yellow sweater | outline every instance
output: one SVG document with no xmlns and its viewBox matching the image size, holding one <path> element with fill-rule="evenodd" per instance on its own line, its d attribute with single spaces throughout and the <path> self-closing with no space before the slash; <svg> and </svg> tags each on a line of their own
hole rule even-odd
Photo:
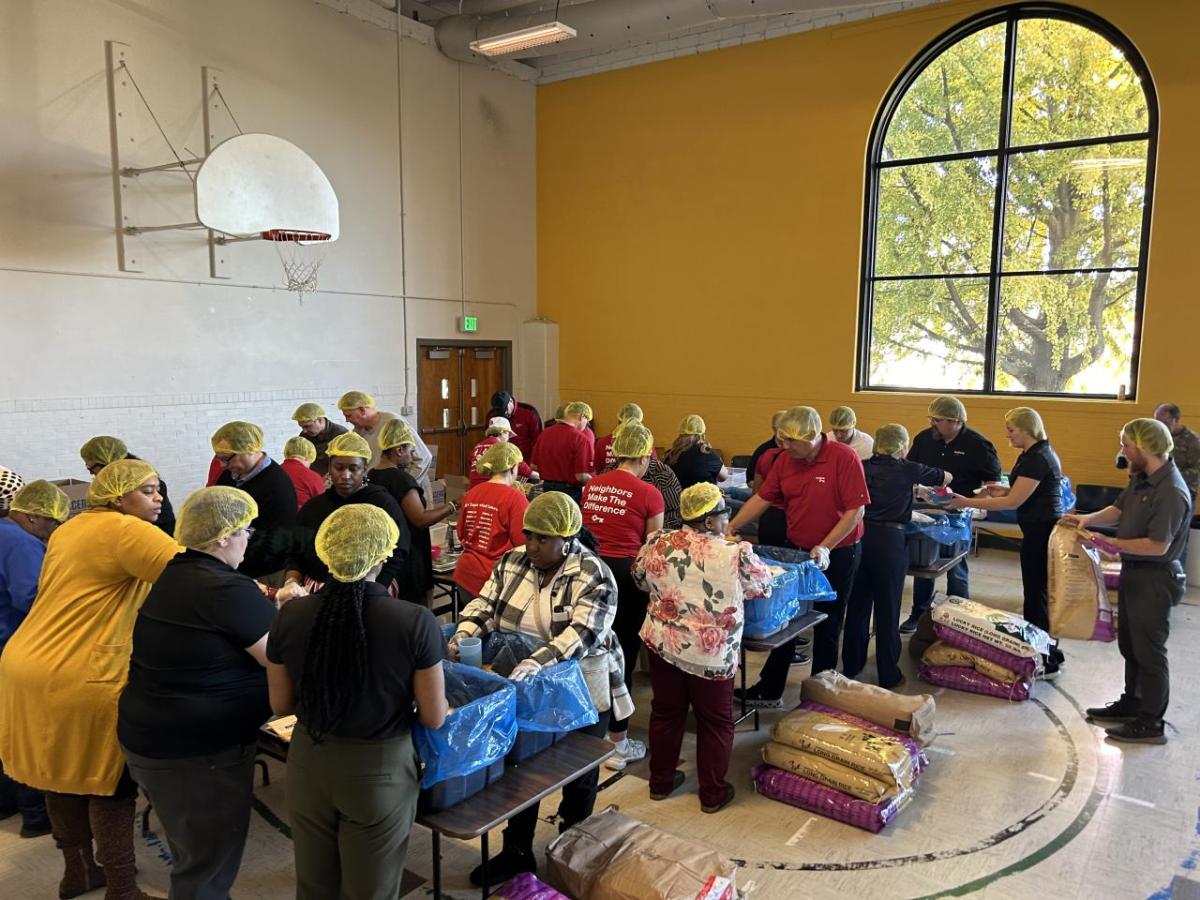
<svg viewBox="0 0 1200 900">
<path fill-rule="evenodd" d="M 138 610 L 163 568 L 182 548 L 152 524 L 111 509 L 93 509 L 68 521 L 51 535 L 33 608 L 0 655 L 0 755 L 7 775 L 36 789 L 78 795 L 112 795 L 125 765 L 116 737 L 117 704 L 128 677 L 133 628 Z"/>
</svg>

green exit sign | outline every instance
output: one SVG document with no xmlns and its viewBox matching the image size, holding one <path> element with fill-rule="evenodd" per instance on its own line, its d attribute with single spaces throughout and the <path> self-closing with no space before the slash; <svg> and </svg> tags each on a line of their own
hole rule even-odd
<svg viewBox="0 0 1200 900">
<path fill-rule="evenodd" d="M 461 316 L 459 322 L 459 328 L 460 332 L 467 333 L 477 332 L 478 328 L 478 317 L 474 316 Z"/>
</svg>

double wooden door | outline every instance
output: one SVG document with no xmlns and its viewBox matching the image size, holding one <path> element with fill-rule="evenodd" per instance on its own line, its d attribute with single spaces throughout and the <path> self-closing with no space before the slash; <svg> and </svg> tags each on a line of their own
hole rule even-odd
<svg viewBox="0 0 1200 900">
<path fill-rule="evenodd" d="M 496 392 L 507 389 L 511 379 L 510 346 L 446 342 L 442 343 L 418 342 L 418 427 L 425 443 L 438 446 L 438 475 L 467 475 L 467 457 L 471 450 L 485 435 L 491 396 Z"/>
</svg>

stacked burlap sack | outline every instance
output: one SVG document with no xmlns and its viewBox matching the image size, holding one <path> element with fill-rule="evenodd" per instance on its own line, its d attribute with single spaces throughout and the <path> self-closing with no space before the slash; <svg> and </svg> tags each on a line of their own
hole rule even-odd
<svg viewBox="0 0 1200 900">
<path fill-rule="evenodd" d="M 1108 575 L 1104 570 L 1100 554 L 1092 542 L 1096 537 L 1075 527 L 1059 525 L 1052 532 L 1048 549 L 1048 573 L 1049 617 L 1051 629 L 1056 637 L 1111 642 L 1116 636 L 1113 610 L 1108 597 Z M 1113 561 L 1116 580 L 1119 585 L 1120 561 Z"/>
<path fill-rule="evenodd" d="M 927 682 L 957 690 L 1019 701 L 1029 699 L 1034 680 L 1043 673 L 1042 659 L 1052 646 L 1050 636 L 1018 615 L 963 598 L 947 597 L 934 604 L 931 614 L 937 639 L 922 655 L 919 676 Z"/>
<path fill-rule="evenodd" d="M 928 762 L 921 745 L 912 735 L 932 738 L 933 701 L 931 697 L 907 697 L 831 673 L 823 673 L 804 683 L 804 697 L 849 704 L 873 716 L 872 720 L 808 699 L 774 726 L 771 741 L 762 749 L 764 762 L 752 772 L 756 790 L 763 795 L 873 832 L 879 832 L 912 799 L 918 778 Z M 879 719 L 906 727 L 904 733 L 879 723 Z"/>
</svg>

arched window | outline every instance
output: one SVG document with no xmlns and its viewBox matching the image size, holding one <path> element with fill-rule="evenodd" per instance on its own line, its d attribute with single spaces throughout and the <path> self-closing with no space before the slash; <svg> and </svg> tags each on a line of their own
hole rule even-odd
<svg viewBox="0 0 1200 900">
<path fill-rule="evenodd" d="M 869 156 L 858 372 L 858 389 L 1015 393 L 1100 397 L 1132 397 L 1135 391 L 1158 121 L 1157 104 L 1147 66 L 1126 38 L 1106 23 L 1078 9 L 1050 4 L 1022 4 L 995 10 L 961 24 L 928 47 L 895 84 L 875 123 Z"/>
</svg>

